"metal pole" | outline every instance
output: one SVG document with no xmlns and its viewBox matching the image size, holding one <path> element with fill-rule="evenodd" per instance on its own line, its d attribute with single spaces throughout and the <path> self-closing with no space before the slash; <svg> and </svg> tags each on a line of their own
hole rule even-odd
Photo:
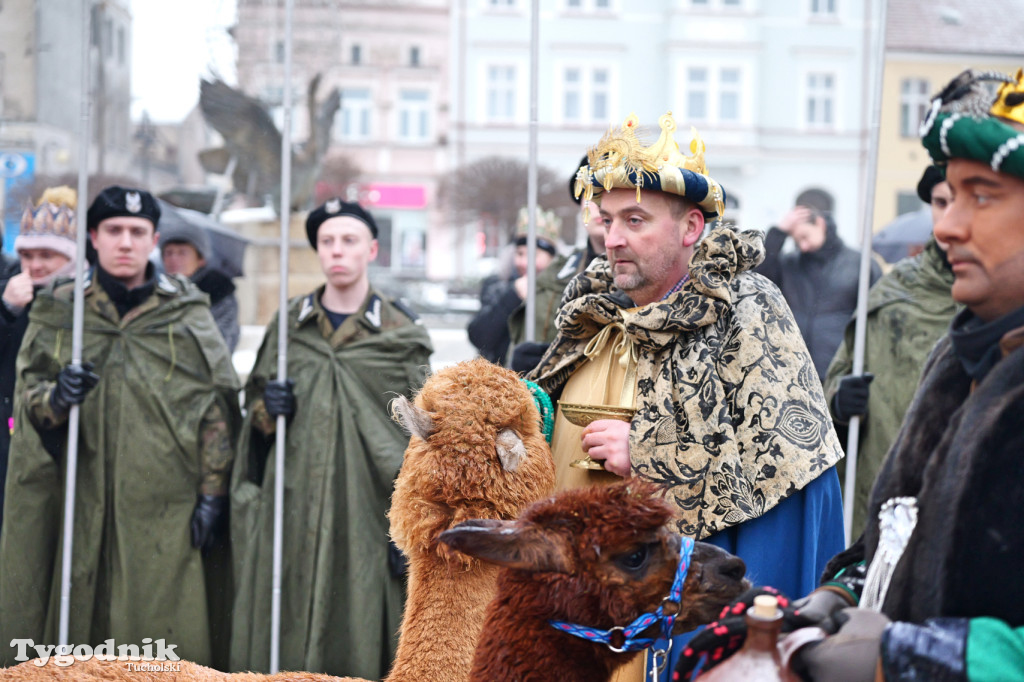
<svg viewBox="0 0 1024 682">
<path fill-rule="evenodd" d="M 290 216 L 292 87 L 291 80 L 292 54 L 292 21 L 294 0 L 285 0 L 285 49 L 284 70 L 281 187 L 280 198 L 280 275 L 278 329 L 278 358 L 277 379 L 284 382 L 287 378 L 288 286 L 288 271 Z M 272 584 L 270 674 L 276 674 L 279 670 L 281 606 L 285 466 L 286 418 L 282 415 L 277 417 L 276 429 Z"/>
<path fill-rule="evenodd" d="M 864 206 L 862 219 L 861 254 L 853 354 L 852 375 L 861 375 L 864 370 L 864 361 L 868 294 L 870 285 L 870 269 L 872 257 L 872 239 L 873 207 L 875 199 L 875 181 L 877 172 L 879 132 L 885 57 L 885 37 L 887 10 L 887 0 L 878 0 L 877 16 L 873 28 L 874 38 L 872 81 L 872 104 L 870 120 L 869 142 Z M 846 455 L 847 460 L 844 487 L 844 526 L 846 545 L 850 545 L 856 481 L 860 418 L 854 417 L 849 422 Z"/>
<path fill-rule="evenodd" d="M 525 341 L 534 341 L 536 333 L 535 315 L 536 299 L 536 226 L 537 207 L 538 117 L 538 76 L 539 54 L 539 0 L 532 0 L 531 17 L 530 93 L 529 146 L 528 182 L 528 212 L 529 216 L 527 250 L 528 248 Z"/>
<path fill-rule="evenodd" d="M 81 38 L 82 42 L 79 141 L 79 162 L 76 250 L 76 259 L 73 307 L 71 362 L 73 366 L 81 366 L 84 322 L 84 283 L 87 223 L 86 218 L 87 212 L 83 207 L 88 203 L 88 181 L 90 134 L 90 32 L 91 0 L 82 0 Z M 71 405 L 68 417 L 67 463 L 65 477 L 61 579 L 58 643 L 61 647 L 69 646 L 69 629 L 73 541 L 80 414 L 79 405 Z"/>
</svg>

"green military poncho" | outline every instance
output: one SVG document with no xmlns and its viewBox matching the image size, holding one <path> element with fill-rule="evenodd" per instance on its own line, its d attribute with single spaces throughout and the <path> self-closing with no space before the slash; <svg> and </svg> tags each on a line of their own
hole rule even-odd
<svg viewBox="0 0 1024 682">
<path fill-rule="evenodd" d="M 280 664 L 282 670 L 305 670 L 378 679 L 387 672 L 396 645 L 403 605 L 403 579 L 390 576 L 388 566 L 388 506 L 394 482 L 409 438 L 390 417 L 388 405 L 398 393 L 408 396 L 424 382 L 432 349 L 426 330 L 372 290 L 363 305 L 334 331 L 320 303 L 321 290 L 291 301 L 289 308 L 288 378 L 295 381 L 296 410 L 287 432 Z M 263 388 L 277 374 L 277 316 L 268 329 L 245 393 L 249 410 L 242 433 L 238 462 L 232 482 L 232 523 L 237 589 L 232 654 L 233 670 L 267 670 L 269 664 L 275 467 L 273 437 L 266 438 L 252 427 L 262 411 Z M 266 470 L 261 482 L 259 470 L 266 455 Z"/>
<path fill-rule="evenodd" d="M 213 411 L 230 431 L 237 429 L 237 380 L 225 345 L 209 311 L 205 295 L 183 279 L 160 276 L 153 294 L 120 320 L 104 288 L 86 282 L 83 360 L 93 363 L 100 380 L 81 405 L 75 514 L 69 639 L 71 643 L 96 645 L 111 637 L 118 644 L 142 644 L 145 637 L 176 645 L 176 655 L 201 663 L 212 664 L 211 631 L 207 599 L 219 597 L 205 579 L 201 553 L 190 545 L 190 522 L 203 476 L 201 424 Z M 0 637 L 5 664 L 15 653 L 7 646 L 13 638 L 31 638 L 37 643 L 57 644 L 58 629 L 66 425 L 39 431 L 29 418 L 61 369 L 71 360 L 72 284 L 64 284 L 51 291 L 41 292 L 35 301 L 17 363 L 16 417 L 7 482 L 5 520 L 0 541 Z"/>
<path fill-rule="evenodd" d="M 933 238 L 920 255 L 900 261 L 871 288 L 867 308 L 864 369 L 875 376 L 870 388 L 867 416 L 861 420 L 855 490 L 854 511 L 851 536 L 856 538 L 864 527 L 868 499 L 876 474 L 902 426 L 904 416 L 916 392 L 922 369 L 936 343 L 948 330 L 951 321 L 959 307 L 952 299 L 951 290 L 954 278 Z M 846 329 L 843 341 L 829 365 L 823 385 L 830 408 L 841 379 L 852 372 L 855 323 L 852 319 Z M 845 478 L 845 462 L 841 462 L 838 469 L 841 479 Z"/>
</svg>

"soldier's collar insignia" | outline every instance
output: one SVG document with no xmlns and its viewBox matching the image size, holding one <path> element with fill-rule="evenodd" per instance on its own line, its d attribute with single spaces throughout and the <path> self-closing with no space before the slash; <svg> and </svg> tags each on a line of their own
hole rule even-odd
<svg viewBox="0 0 1024 682">
<path fill-rule="evenodd" d="M 329 199 L 324 206 L 324 211 L 330 214 L 334 214 L 339 212 L 341 208 L 341 204 L 340 199 Z"/>
<path fill-rule="evenodd" d="M 365 317 L 370 324 L 377 328 L 380 328 L 382 320 L 381 319 L 381 300 L 378 296 L 374 295 L 369 302 L 366 309 Z"/>
<path fill-rule="evenodd" d="M 579 262 L 584 256 L 582 252 L 576 252 L 570 257 L 555 277 L 560 280 L 565 279 L 574 274 Z"/>
<path fill-rule="evenodd" d="M 314 303 L 313 301 L 314 295 L 312 293 L 303 299 L 297 321 L 301 323 L 310 317 L 314 310 Z"/>
<path fill-rule="evenodd" d="M 140 193 L 136 191 L 129 191 L 125 193 L 125 204 L 126 210 L 132 213 L 139 213 L 142 209 L 142 202 Z"/>
</svg>

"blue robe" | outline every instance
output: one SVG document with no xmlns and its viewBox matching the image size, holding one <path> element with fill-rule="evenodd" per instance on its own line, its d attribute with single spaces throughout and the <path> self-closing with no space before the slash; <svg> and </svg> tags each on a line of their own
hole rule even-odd
<svg viewBox="0 0 1024 682">
<path fill-rule="evenodd" d="M 843 513 L 840 482 L 836 471 L 833 467 L 795 494 L 790 496 L 760 517 L 729 528 L 707 538 L 706 542 L 716 545 L 742 558 L 747 566 L 747 577 L 754 586 L 771 586 L 792 599 L 802 597 L 818 587 L 820 577 L 828 560 L 844 549 Z M 695 635 L 696 631 L 673 637 L 669 665 L 660 679 L 669 679 L 687 642 Z M 665 643 L 662 639 L 655 648 L 664 648 Z"/>
</svg>

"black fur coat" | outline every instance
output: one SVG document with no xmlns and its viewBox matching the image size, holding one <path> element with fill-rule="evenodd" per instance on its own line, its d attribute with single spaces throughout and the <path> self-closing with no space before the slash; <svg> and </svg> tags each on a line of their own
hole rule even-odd
<svg viewBox="0 0 1024 682">
<path fill-rule="evenodd" d="M 869 518 L 873 518 L 858 543 L 832 561 L 826 573 L 864 557 L 870 562 L 878 541 L 877 511 L 887 499 L 905 494 L 918 497 L 919 520 L 894 574 L 883 609 L 891 619 L 918 622 L 933 617 L 996 617 L 1014 626 L 1024 625 L 1024 582 L 1021 578 L 1024 552 L 1024 347 L 1010 351 L 972 392 L 970 380 L 953 351 L 948 335 L 939 342 L 926 366 L 919 389 L 902 428 L 876 480 L 869 503 Z"/>
</svg>

